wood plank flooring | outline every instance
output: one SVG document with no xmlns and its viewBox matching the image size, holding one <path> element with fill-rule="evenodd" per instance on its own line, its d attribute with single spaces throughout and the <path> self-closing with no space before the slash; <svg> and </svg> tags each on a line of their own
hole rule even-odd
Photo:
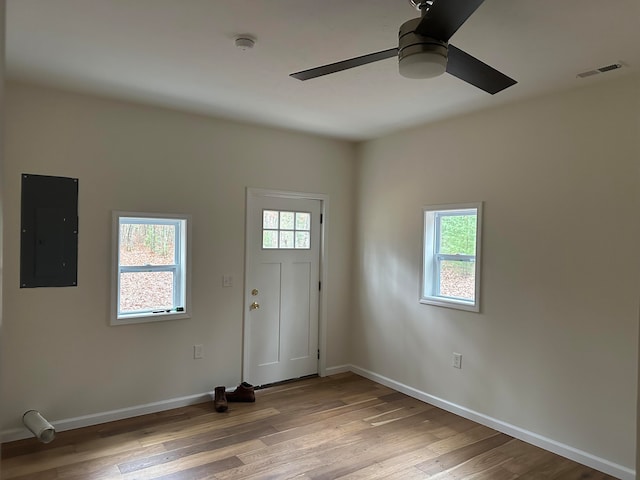
<svg viewBox="0 0 640 480">
<path fill-rule="evenodd" d="M 323 378 L 313 378 L 258 390 L 255 403 L 230 403 L 228 412 L 218 413 L 208 403 L 60 433 L 52 444 L 42 445 L 32 439 L 3 444 L 0 478 L 24 480 L 111 480 L 297 479 L 332 480 L 336 479 L 533 480 L 614 479 L 609 476 L 397 392 L 354 374 L 349 373 Z"/>
</svg>

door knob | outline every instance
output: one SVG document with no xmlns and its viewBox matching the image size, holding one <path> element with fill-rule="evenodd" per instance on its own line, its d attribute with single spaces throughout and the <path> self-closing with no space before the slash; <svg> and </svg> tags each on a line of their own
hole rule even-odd
<svg viewBox="0 0 640 480">
<path fill-rule="evenodd" d="M 250 306 L 250 310 L 259 309 L 260 306 L 257 302 L 253 302 Z"/>
</svg>

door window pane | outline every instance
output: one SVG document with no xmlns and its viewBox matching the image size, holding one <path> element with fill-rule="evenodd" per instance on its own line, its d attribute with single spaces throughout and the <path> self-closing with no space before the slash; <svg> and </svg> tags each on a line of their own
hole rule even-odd
<svg viewBox="0 0 640 480">
<path fill-rule="evenodd" d="M 263 248 L 268 249 L 278 249 L 278 230 L 263 230 Z"/>
<path fill-rule="evenodd" d="M 292 231 L 285 231 L 281 230 L 279 238 L 280 240 L 279 248 L 284 249 L 289 249 L 294 248 L 294 232 Z"/>
<path fill-rule="evenodd" d="M 295 230 L 309 231 L 310 229 L 311 217 L 311 213 L 300 212 L 296 212 L 296 217 Z"/>
<path fill-rule="evenodd" d="M 280 229 L 283 230 L 294 230 L 294 223 L 295 213 L 293 212 L 280 212 Z"/>
<path fill-rule="evenodd" d="M 273 210 L 263 210 L 262 227 L 263 234 L 262 243 L 262 249 L 310 249 L 311 214 L 307 212 L 279 211 Z"/>
<path fill-rule="evenodd" d="M 278 229 L 279 223 L 279 211 L 273 211 L 265 210 L 263 213 L 263 229 Z"/>
<path fill-rule="evenodd" d="M 310 249 L 310 232 L 304 231 L 296 231 L 295 234 L 295 249 Z"/>
</svg>

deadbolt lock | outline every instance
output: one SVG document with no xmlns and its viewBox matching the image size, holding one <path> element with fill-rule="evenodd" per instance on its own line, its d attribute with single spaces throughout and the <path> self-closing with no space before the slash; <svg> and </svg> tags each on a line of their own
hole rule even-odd
<svg viewBox="0 0 640 480">
<path fill-rule="evenodd" d="M 254 289 L 251 291 L 251 295 L 253 296 L 257 296 L 259 293 L 260 292 L 256 289 Z"/>
</svg>

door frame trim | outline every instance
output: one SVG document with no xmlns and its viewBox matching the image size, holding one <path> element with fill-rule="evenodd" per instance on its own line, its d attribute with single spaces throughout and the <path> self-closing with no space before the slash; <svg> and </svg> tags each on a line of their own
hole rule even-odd
<svg viewBox="0 0 640 480">
<path fill-rule="evenodd" d="M 242 341 L 243 345 L 242 370 L 242 380 L 246 380 L 248 364 L 248 340 L 246 335 L 247 329 L 246 321 L 248 317 L 247 312 L 249 301 L 249 295 L 247 290 L 248 272 L 248 246 L 249 216 L 249 198 L 254 197 L 269 197 L 299 199 L 316 200 L 320 201 L 320 210 L 323 220 L 320 226 L 319 269 L 322 288 L 319 293 L 318 344 L 321 353 L 318 363 L 318 374 L 322 377 L 326 376 L 327 326 L 328 297 L 326 293 L 327 288 L 328 242 L 328 224 L 329 198 L 327 194 L 268 189 L 251 187 L 247 187 L 245 201 L 245 251 L 244 260 L 243 307 L 242 311 L 243 319 Z"/>
</svg>

